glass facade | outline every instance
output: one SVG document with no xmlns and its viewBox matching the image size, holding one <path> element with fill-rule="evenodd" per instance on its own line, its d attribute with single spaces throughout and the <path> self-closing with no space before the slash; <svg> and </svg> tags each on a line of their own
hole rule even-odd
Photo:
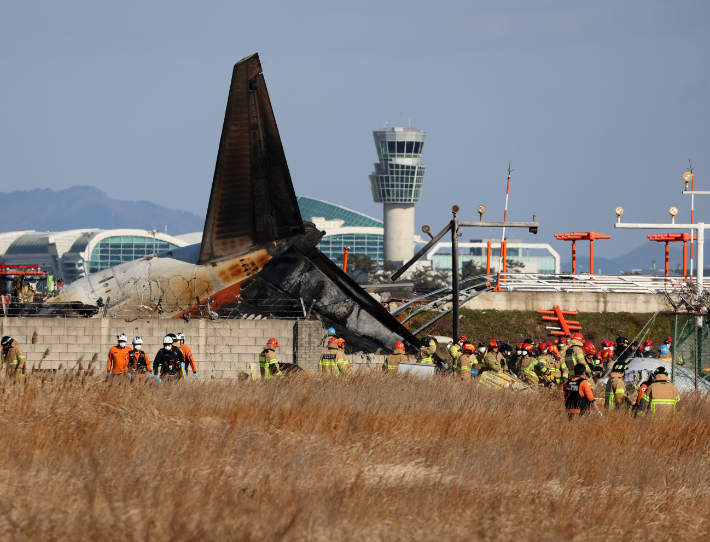
<svg viewBox="0 0 710 542">
<path fill-rule="evenodd" d="M 100 240 L 92 250 L 90 258 L 86 263 L 86 270 L 89 274 L 130 261 L 142 258 L 148 255 L 167 251 L 180 247 L 174 244 L 151 237 L 135 236 L 114 236 Z"/>
<path fill-rule="evenodd" d="M 336 262 L 342 262 L 342 259 L 345 247 L 349 247 L 349 253 L 356 253 L 363 256 L 368 256 L 376 263 L 380 265 L 384 262 L 384 254 L 383 250 L 384 242 L 382 234 L 339 234 L 328 236 L 323 238 L 318 247 L 327 257 Z"/>
<path fill-rule="evenodd" d="M 388 128 L 381 131 L 374 132 L 374 136 L 379 160 L 375 165 L 375 171 L 369 175 L 374 201 L 380 203 L 416 203 L 420 201 L 426 167 L 420 163 L 426 136 L 425 132 L 412 129 L 396 128 Z"/>
<path fill-rule="evenodd" d="M 331 220 L 340 219 L 344 221 L 343 227 L 383 227 L 383 222 L 358 212 L 330 203 L 320 200 L 303 196 L 298 196 L 297 200 L 301 214 L 303 220 L 311 221 L 313 217 L 322 217 L 326 220 Z"/>
</svg>

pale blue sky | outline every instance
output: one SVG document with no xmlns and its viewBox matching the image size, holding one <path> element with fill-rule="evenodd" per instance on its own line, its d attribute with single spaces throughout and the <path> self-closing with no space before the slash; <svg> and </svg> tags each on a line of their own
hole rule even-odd
<svg viewBox="0 0 710 542">
<path fill-rule="evenodd" d="M 448 219 L 451 204 L 460 204 L 463 219 L 477 220 L 476 206 L 486 204 L 489 219 L 502 219 L 507 163 L 513 161 L 509 220 L 528 220 L 536 213 L 541 224 L 539 236 L 510 235 L 554 243 L 567 260 L 569 244 L 553 242 L 553 232 L 594 230 L 612 234 L 613 240 L 598 243 L 597 255 L 613 257 L 643 243 L 645 233 L 613 230 L 615 205 L 624 205 L 626 221 L 666 221 L 671 204 L 681 207 L 681 221 L 690 219 L 681 177 L 689 157 L 696 166 L 696 188 L 710 190 L 710 61 L 710 1 L 440 1 L 280 2 L 271 1 L 123 2 L 5 2 L 0 9 L 0 191 L 92 184 L 119 198 L 146 200 L 205 214 L 233 63 L 248 54 L 259 52 L 297 193 L 335 202 L 381 218 L 381 206 L 373 203 L 368 180 L 376 155 L 371 133 L 386 120 L 399 118 L 429 133 L 423 159 L 428 168 L 422 202 L 417 209 L 417 228 L 427 222 L 437 231 Z M 697 220 L 710 221 L 710 198 L 699 197 Z"/>
</svg>

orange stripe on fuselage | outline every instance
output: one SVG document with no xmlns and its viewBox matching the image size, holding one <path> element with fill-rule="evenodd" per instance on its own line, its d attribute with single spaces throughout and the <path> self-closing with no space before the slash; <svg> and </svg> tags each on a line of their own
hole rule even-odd
<svg viewBox="0 0 710 542">
<path fill-rule="evenodd" d="M 225 287 L 211 295 L 208 299 L 200 304 L 205 308 L 205 302 L 209 300 L 211 309 L 215 311 L 234 303 L 241 291 L 242 283 L 255 275 L 270 261 L 271 257 L 266 248 L 249 254 L 219 263 L 213 271 L 217 277 Z M 200 306 L 195 304 L 186 311 L 182 312 L 173 318 L 179 318 L 189 312 L 191 317 L 200 318 Z"/>
</svg>

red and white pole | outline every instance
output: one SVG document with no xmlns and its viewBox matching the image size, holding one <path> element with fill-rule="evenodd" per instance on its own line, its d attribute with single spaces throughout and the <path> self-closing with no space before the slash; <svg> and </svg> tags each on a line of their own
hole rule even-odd
<svg viewBox="0 0 710 542">
<path fill-rule="evenodd" d="M 505 234 L 505 224 L 503 228 L 501 246 L 499 260 L 497 282 L 496 286 L 494 291 L 501 291 L 500 285 L 502 265 L 504 254 L 504 243 L 506 239 Z M 507 183 L 505 206 L 504 215 L 504 223 L 507 222 L 507 209 L 508 205 L 509 193 L 511 174 L 510 163 L 509 165 Z"/>
</svg>

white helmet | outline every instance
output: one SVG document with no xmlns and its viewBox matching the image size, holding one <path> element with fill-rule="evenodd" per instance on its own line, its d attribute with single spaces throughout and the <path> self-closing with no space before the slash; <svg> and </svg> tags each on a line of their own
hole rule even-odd
<svg viewBox="0 0 710 542">
<path fill-rule="evenodd" d="M 173 343 L 173 338 L 168 335 L 166 335 L 163 340 L 163 344 L 165 345 L 168 344 L 172 345 Z"/>
<path fill-rule="evenodd" d="M 185 336 L 184 333 L 177 333 L 176 336 L 178 340 L 185 340 Z"/>
<path fill-rule="evenodd" d="M 143 344 L 143 340 L 139 337 L 138 336 L 134 338 L 132 342 L 134 345 L 141 344 Z"/>
<path fill-rule="evenodd" d="M 124 333 L 122 333 L 117 336 L 118 342 L 127 342 L 127 335 Z"/>
</svg>

